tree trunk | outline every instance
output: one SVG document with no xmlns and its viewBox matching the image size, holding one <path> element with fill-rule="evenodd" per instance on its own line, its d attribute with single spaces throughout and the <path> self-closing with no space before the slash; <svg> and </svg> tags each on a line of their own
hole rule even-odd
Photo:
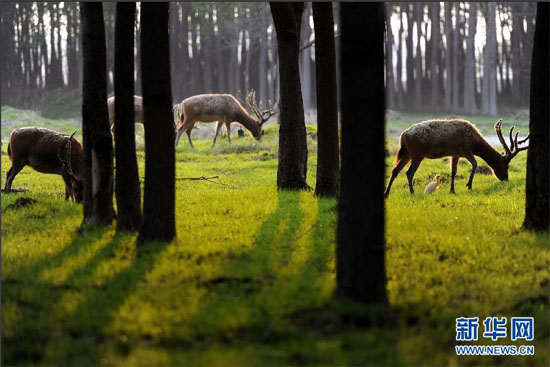
<svg viewBox="0 0 550 367">
<path fill-rule="evenodd" d="M 384 80 L 384 5 L 380 2 L 375 3 L 341 3 L 341 29 L 342 91 L 341 107 L 342 113 L 342 160 L 341 181 L 337 236 L 337 284 L 336 295 L 362 302 L 387 305 L 385 268 L 384 219 L 385 138 L 384 133 L 385 107 Z M 365 116 L 365 110 L 370 112 Z"/>
<path fill-rule="evenodd" d="M 393 58 L 393 37 L 391 23 L 392 10 L 392 6 L 390 3 L 386 3 L 386 49 L 385 53 L 386 57 L 386 65 L 385 69 L 386 73 L 386 93 L 388 105 L 388 108 L 395 108 L 395 85 L 394 81 Z M 318 44 L 316 37 L 316 44 Z M 317 62 L 317 56 L 316 58 L 316 64 Z"/>
<path fill-rule="evenodd" d="M 416 26 L 417 40 L 415 60 L 415 91 L 414 96 L 415 106 L 415 110 L 419 111 L 422 107 L 422 52 L 421 50 L 422 24 L 424 8 L 424 3 L 414 3 L 414 10 L 416 22 Z"/>
<path fill-rule="evenodd" d="M 300 67 L 301 83 L 303 100 L 304 110 L 308 112 L 311 108 L 311 86 L 312 82 L 311 77 L 311 48 L 309 47 L 300 52 Z M 306 3 L 301 24 L 300 39 L 304 44 L 308 42 L 311 34 L 311 29 L 309 23 L 309 9 Z"/>
<path fill-rule="evenodd" d="M 451 109 L 452 83 L 452 13 L 452 3 L 448 2 L 445 2 L 444 5 L 445 16 L 444 29 L 446 39 L 445 54 L 445 77 L 444 100 L 444 107 L 447 112 Z"/>
<path fill-rule="evenodd" d="M 496 55 L 496 45 L 495 4 L 490 2 L 486 4 L 487 8 L 485 15 L 487 25 L 486 34 L 486 44 L 484 48 L 483 63 L 482 100 L 482 113 L 486 115 L 495 116 L 497 115 L 496 97 L 496 73 L 495 69 Z"/>
<path fill-rule="evenodd" d="M 455 26 L 452 33 L 452 54 L 453 52 L 452 61 L 452 111 L 458 114 L 459 110 L 459 86 L 459 70 L 462 65 L 464 61 L 460 59 L 460 53 L 459 49 L 462 44 L 459 40 L 459 26 L 460 22 L 459 9 L 459 3 L 455 1 L 454 5 L 455 11 Z"/>
<path fill-rule="evenodd" d="M 168 7 L 168 3 L 150 3 L 146 2 L 141 4 L 141 45 L 144 125 L 145 129 L 145 173 L 143 219 L 138 241 L 142 243 L 146 241 L 171 241 L 175 236 L 175 133 L 173 125 L 170 73 Z"/>
<path fill-rule="evenodd" d="M 431 20 L 432 27 L 431 28 L 431 66 L 430 70 L 431 82 L 431 108 L 436 111 L 440 109 L 439 102 L 440 104 L 439 93 L 439 87 L 438 68 L 440 72 L 442 66 L 440 60 L 441 44 L 440 17 L 440 6 L 439 2 L 434 2 L 429 5 L 432 7 Z"/>
<path fill-rule="evenodd" d="M 118 212 L 117 217 L 117 231 L 138 231 L 141 220 L 141 199 L 140 186 L 135 147 L 134 100 L 134 19 L 136 6 L 134 2 L 118 2 L 116 12 L 115 39 L 115 64 L 114 68 L 115 117 L 116 174 L 116 195 Z"/>
<path fill-rule="evenodd" d="M 407 95 L 406 102 L 408 108 L 412 108 L 414 99 L 414 68 L 413 45 L 413 29 L 414 13 L 412 9 L 413 4 L 405 3 L 405 13 L 407 17 L 407 26 L 406 49 L 406 79 Z"/>
<path fill-rule="evenodd" d="M 281 121 L 279 133 L 279 147 L 277 185 L 279 189 L 307 189 L 306 175 L 307 171 L 307 146 L 299 67 L 300 24 L 303 7 L 303 3 L 287 3 L 271 2 L 270 5 L 277 34 L 279 57 L 279 61 L 281 113 Z"/>
<path fill-rule="evenodd" d="M 338 193 L 339 156 L 337 91 L 336 86 L 336 65 L 334 35 L 334 23 L 331 3 L 319 2 L 312 2 L 314 23 L 315 43 L 317 102 L 318 146 L 318 157 L 315 193 L 319 196 L 336 197 Z"/>
<path fill-rule="evenodd" d="M 113 147 L 108 118 L 107 103 L 105 31 L 104 27 L 102 3 L 82 2 L 81 7 L 82 41 L 83 47 L 83 95 L 82 110 L 83 132 L 83 176 L 84 190 L 83 207 L 84 217 L 82 226 L 108 224 L 112 222 L 114 214 L 113 203 Z"/>
<path fill-rule="evenodd" d="M 550 119 L 549 112 L 550 101 L 548 87 L 549 73 L 548 66 L 550 62 L 549 57 L 549 3 L 538 2 L 537 7 L 536 24 L 531 67 L 530 106 L 530 137 L 527 161 L 526 194 L 526 209 L 523 227 L 530 230 L 545 231 L 550 230 L 549 211 L 549 196 L 550 188 L 549 181 L 550 175 L 549 171 L 550 163 L 548 142 L 550 141 L 549 128 Z"/>
<path fill-rule="evenodd" d="M 474 2 L 470 2 L 469 5 L 468 31 L 468 35 L 466 38 L 466 50 L 464 78 L 464 101 L 463 103 L 465 112 L 473 115 L 477 113 L 475 80 L 476 79 L 475 70 L 475 38 L 477 22 L 477 4 Z"/>
</svg>

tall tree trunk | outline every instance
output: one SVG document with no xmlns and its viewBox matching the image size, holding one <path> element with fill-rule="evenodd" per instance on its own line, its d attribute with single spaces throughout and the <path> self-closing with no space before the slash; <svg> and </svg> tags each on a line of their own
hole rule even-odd
<svg viewBox="0 0 550 367">
<path fill-rule="evenodd" d="M 521 16 L 520 3 L 513 2 L 511 3 L 512 13 L 512 22 L 513 28 L 511 34 L 512 72 L 512 100 L 515 107 L 521 106 L 521 91 L 522 93 L 520 74 L 522 60 L 521 45 L 520 41 L 523 25 L 523 17 Z"/>
<path fill-rule="evenodd" d="M 421 110 L 422 106 L 422 53 L 421 48 L 422 26 L 424 7 L 424 3 L 414 3 L 414 9 L 416 26 L 417 40 L 415 60 L 415 91 L 414 96 L 415 106 L 415 110 Z"/>
<path fill-rule="evenodd" d="M 83 95 L 82 110 L 83 132 L 83 176 L 84 188 L 83 207 L 84 217 L 82 226 L 105 224 L 111 224 L 114 215 L 113 202 L 113 147 L 108 118 L 107 103 L 105 31 L 104 27 L 102 3 L 82 2 L 81 7 L 82 41 L 83 47 Z"/>
<path fill-rule="evenodd" d="M 477 4 L 474 2 L 470 2 L 469 5 L 468 31 L 468 35 L 466 38 L 466 50 L 464 78 L 464 90 L 463 103 L 465 112 L 473 115 L 477 113 L 475 80 L 476 79 L 475 70 L 475 38 L 477 22 Z"/>
<path fill-rule="evenodd" d="M 486 115 L 495 116 L 497 115 L 496 95 L 496 64 L 496 45 L 495 4 L 490 2 L 486 4 L 487 7 L 485 15 L 487 25 L 486 34 L 486 44 L 484 49 L 483 66 L 482 97 L 482 113 Z"/>
<path fill-rule="evenodd" d="M 452 3 L 448 2 L 445 2 L 444 5 L 445 16 L 444 29 L 446 39 L 445 56 L 445 77 L 444 100 L 444 107 L 447 112 L 451 109 L 452 98 Z"/>
<path fill-rule="evenodd" d="M 452 61 L 452 109 L 455 113 L 459 112 L 459 72 L 462 65 L 464 61 L 460 57 L 461 54 L 459 49 L 461 48 L 462 42 L 459 42 L 459 28 L 460 20 L 459 7 L 459 3 L 455 1 L 454 5 L 455 11 L 455 26 L 452 33 L 452 54 L 453 52 Z"/>
<path fill-rule="evenodd" d="M 393 37 L 391 23 L 392 10 L 392 6 L 390 3 L 386 3 L 386 52 L 385 50 L 386 58 L 386 68 L 385 66 L 386 74 L 386 93 L 388 104 L 388 108 L 395 108 L 395 85 L 394 81 L 393 58 Z M 316 39 L 315 39 L 317 44 L 317 37 Z M 316 64 L 317 62 L 317 56 L 316 58 Z"/>
<path fill-rule="evenodd" d="M 336 74 L 336 62 L 334 36 L 334 26 L 332 4 L 324 2 L 312 2 L 314 23 L 316 71 L 318 139 L 318 158 L 315 194 L 319 196 L 337 197 L 338 192 L 339 157 L 338 136 L 338 116 Z"/>
<path fill-rule="evenodd" d="M 430 4 L 432 9 L 431 16 L 432 14 L 431 21 L 431 62 L 430 68 L 431 84 L 431 108 L 436 111 L 440 109 L 439 102 L 440 104 L 439 93 L 439 87 L 438 68 L 441 73 L 441 63 L 440 52 L 441 46 L 440 15 L 440 6 L 439 2 L 434 2 Z"/>
<path fill-rule="evenodd" d="M 526 204 L 525 219 L 523 225 L 525 229 L 544 231 L 550 230 L 549 210 L 550 204 L 549 196 L 550 190 L 549 180 L 550 176 L 549 169 L 550 165 L 549 148 L 550 135 L 549 130 L 550 119 L 549 112 L 550 101 L 548 87 L 549 73 L 548 66 L 550 62 L 549 57 L 549 4 L 540 2 L 537 5 L 536 25 L 535 29 L 531 71 L 530 110 L 530 139 L 527 160 L 526 195 Z"/>
<path fill-rule="evenodd" d="M 408 108 L 412 108 L 414 99 L 414 68 L 413 45 L 413 23 L 414 19 L 413 4 L 405 3 L 405 13 L 407 17 L 407 26 L 406 49 L 406 77 L 407 97 L 406 99 Z"/>
<path fill-rule="evenodd" d="M 279 133 L 279 147 L 277 185 L 279 189 L 307 189 L 306 177 L 307 169 L 307 147 L 305 123 L 300 81 L 299 64 L 300 27 L 303 3 L 289 3 L 271 2 L 270 5 L 277 34 L 279 57 L 281 113 L 281 121 Z"/>
<path fill-rule="evenodd" d="M 342 121 L 342 162 L 340 195 L 337 232 L 337 282 L 336 295 L 368 303 L 387 305 L 385 268 L 384 221 L 384 198 L 383 194 L 385 173 L 384 150 L 385 141 L 384 132 L 385 108 L 384 79 L 384 5 L 380 2 L 375 3 L 341 3 L 342 79 L 342 97 L 341 101 Z M 365 121 L 365 110 L 370 111 Z"/>
<path fill-rule="evenodd" d="M 141 35 L 142 51 L 141 55 L 142 63 L 143 104 L 146 150 L 143 219 L 139 235 L 139 242 L 152 241 L 171 241 L 175 236 L 175 150 L 174 146 L 175 134 L 173 123 L 170 73 L 168 3 L 150 3 L 146 2 L 141 4 L 141 18 L 142 30 Z"/>
<path fill-rule="evenodd" d="M 405 94 L 403 82 L 402 78 L 403 70 L 403 57 L 402 53 L 403 49 L 403 37 L 404 29 L 403 18 L 403 14 L 401 9 L 402 5 L 400 5 L 399 16 L 400 20 L 399 37 L 398 44 L 397 63 L 396 67 L 397 67 L 396 79 L 397 85 L 397 90 L 398 96 L 397 101 L 399 109 L 403 110 L 405 106 L 404 105 Z"/>
<path fill-rule="evenodd" d="M 303 101 L 305 111 L 309 111 L 311 108 L 311 82 L 312 84 L 311 75 L 311 48 L 308 47 L 300 52 L 300 68 L 301 82 Z M 311 33 L 311 29 L 309 23 L 309 8 L 306 4 L 301 24 L 301 29 L 300 36 L 301 42 L 305 43 L 309 42 L 309 40 Z"/>
<path fill-rule="evenodd" d="M 115 94 L 115 135 L 116 157 L 116 195 L 118 212 L 117 217 L 117 231 L 138 231 L 141 220 L 141 199 L 140 186 L 135 147 L 134 100 L 134 19 L 136 6 L 134 2 L 119 2 L 116 9 L 115 46 L 114 90 Z"/>
</svg>

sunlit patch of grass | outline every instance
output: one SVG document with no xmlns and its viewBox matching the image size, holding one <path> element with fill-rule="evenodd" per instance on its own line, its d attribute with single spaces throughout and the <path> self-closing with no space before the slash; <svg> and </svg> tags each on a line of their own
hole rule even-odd
<svg viewBox="0 0 550 367">
<path fill-rule="evenodd" d="M 455 195 L 449 194 L 449 163 L 442 160 L 425 160 L 414 178 L 417 194 L 410 196 L 404 171 L 397 179 L 386 202 L 387 217 L 386 238 L 387 289 L 395 324 L 389 329 L 342 320 L 338 315 L 347 306 L 334 303 L 336 200 L 315 198 L 311 192 L 288 192 L 276 190 L 277 152 L 277 126 L 270 126 L 260 143 L 250 137 L 219 140 L 215 148 L 210 148 L 211 139 L 196 139 L 194 151 L 185 142 L 176 149 L 176 214 L 177 238 L 168 244 L 156 243 L 136 248 L 136 234 L 115 235 L 113 226 L 76 234 L 82 218 L 82 206 L 64 200 L 64 185 L 60 176 L 39 174 L 27 167 L 15 178 L 14 187 L 29 187 L 28 193 L 2 194 L 2 363 L 9 365 L 305 365 L 483 365 L 510 364 L 541 365 L 549 359 L 548 306 L 550 255 L 547 234 L 538 235 L 521 230 L 524 207 L 525 152 L 512 160 L 509 182 L 500 182 L 492 175 L 476 173 L 472 192 L 465 188 L 470 168 L 469 164 L 459 164 Z M 467 358 L 454 356 L 455 317 L 464 316 L 535 316 L 535 357 Z M 314 137 L 309 136 L 308 184 L 314 187 L 316 162 Z M 422 194 L 425 185 L 438 173 L 447 175 L 438 192 L 428 196 Z M 37 200 L 21 208 L 7 207 L 22 196 Z M 220 181 L 187 180 L 183 178 L 219 176 Z M 2 183 L 9 165 L 6 155 L 2 155 Z M 144 153 L 139 151 L 138 160 L 141 177 L 144 173 Z M 391 169 L 394 157 L 389 156 L 386 162 Z"/>
</svg>

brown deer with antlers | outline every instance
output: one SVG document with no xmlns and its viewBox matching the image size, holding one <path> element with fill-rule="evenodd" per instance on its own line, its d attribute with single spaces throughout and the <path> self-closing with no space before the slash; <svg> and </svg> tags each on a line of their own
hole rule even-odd
<svg viewBox="0 0 550 367">
<path fill-rule="evenodd" d="M 10 193 L 12 183 L 16 175 L 27 165 L 42 173 L 61 175 L 65 183 L 65 201 L 70 197 L 73 201 L 81 202 L 83 193 L 82 172 L 82 145 L 74 137 L 74 133 L 70 136 L 45 128 L 33 127 L 21 127 L 13 130 L 10 135 L 7 152 L 12 165 L 7 174 L 4 191 Z"/>
<path fill-rule="evenodd" d="M 175 144 L 178 145 L 181 134 L 185 131 L 187 135 L 191 147 L 194 148 L 191 138 L 191 132 L 194 126 L 198 122 L 208 123 L 211 122 L 217 122 L 216 132 L 212 143 L 212 147 L 214 146 L 219 132 L 223 124 L 225 124 L 229 141 L 231 144 L 230 129 L 231 123 L 235 122 L 240 124 L 245 127 L 258 141 L 263 134 L 262 126 L 272 115 L 276 114 L 273 107 L 265 111 L 261 112 L 255 102 L 255 93 L 253 89 L 246 98 L 247 102 L 257 118 L 252 117 L 235 97 L 229 94 L 205 94 L 193 96 L 183 100 L 175 110 L 181 111 L 178 114 L 178 126 Z"/>
<path fill-rule="evenodd" d="M 392 183 L 401 170 L 411 161 L 411 165 L 406 173 L 411 194 L 414 194 L 413 181 L 414 175 L 420 164 L 424 158 L 435 159 L 451 155 L 451 185 L 450 192 L 455 194 L 454 183 L 459 158 L 465 158 L 473 165 L 467 184 L 468 189 L 472 189 L 472 183 L 477 164 L 475 156 L 482 158 L 492 169 L 496 177 L 502 181 L 508 180 L 508 169 L 510 161 L 521 151 L 526 150 L 528 146 L 518 147 L 528 140 L 529 135 L 518 142 L 519 131 L 513 136 L 514 125 L 510 130 L 509 135 L 510 144 L 509 148 L 502 133 L 502 118 L 495 125 L 495 130 L 505 152 L 501 154 L 488 143 L 473 124 L 465 120 L 453 119 L 451 120 L 433 120 L 421 122 L 413 125 L 402 133 L 400 139 L 400 148 L 397 154 L 394 168 L 384 195 L 388 197 Z"/>
</svg>

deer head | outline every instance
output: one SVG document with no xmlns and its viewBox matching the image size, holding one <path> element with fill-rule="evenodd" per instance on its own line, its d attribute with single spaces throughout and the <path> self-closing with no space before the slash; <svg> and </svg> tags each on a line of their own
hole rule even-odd
<svg viewBox="0 0 550 367">
<path fill-rule="evenodd" d="M 68 139 L 67 143 L 65 145 L 65 157 L 63 157 L 61 152 L 63 145 L 59 145 L 58 153 L 57 155 L 61 166 L 62 176 L 69 177 L 72 183 L 72 189 L 75 197 L 75 201 L 79 203 L 83 198 L 83 186 L 82 179 L 77 177 L 74 173 L 72 169 L 72 139 L 76 132 L 76 130 Z"/>
<path fill-rule="evenodd" d="M 258 140 L 265 132 L 261 129 L 263 124 L 273 115 L 280 111 L 275 111 L 276 104 L 270 108 L 261 112 L 255 101 L 255 92 L 253 88 L 246 97 L 246 101 L 257 117 L 257 121 L 260 128 L 261 132 L 257 138 Z"/>
<path fill-rule="evenodd" d="M 499 180 L 504 181 L 508 179 L 508 169 L 510 161 L 520 152 L 524 150 L 528 149 L 528 146 L 520 147 L 518 146 L 524 143 L 530 138 L 528 134 L 523 140 L 518 141 L 519 130 L 514 137 L 513 132 L 516 126 L 512 126 L 509 132 L 510 147 L 508 147 L 502 132 L 502 119 L 499 119 L 494 127 L 498 138 L 504 149 L 504 153 L 502 155 L 501 164 L 493 171 Z"/>
</svg>

